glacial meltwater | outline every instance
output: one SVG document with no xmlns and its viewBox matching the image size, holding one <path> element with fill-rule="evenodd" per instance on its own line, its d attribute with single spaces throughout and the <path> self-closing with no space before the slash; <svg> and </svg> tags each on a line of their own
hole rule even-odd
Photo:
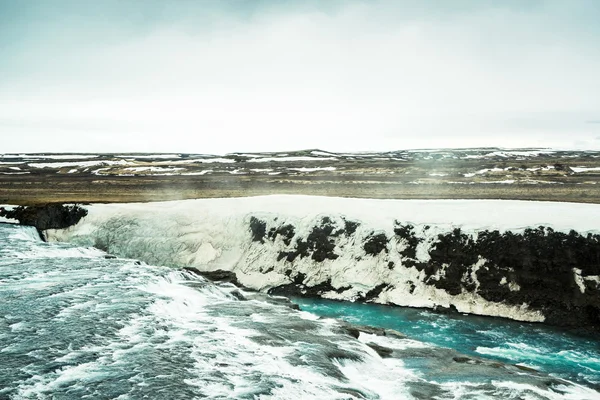
<svg viewBox="0 0 600 400">
<path fill-rule="evenodd" d="M 135 260 L 116 258 L 96 249 L 40 241 L 34 228 L 0 224 L 0 399 L 412 399 L 599 399 L 600 343 L 534 325 L 513 324 L 502 321 L 439 315 L 417 310 L 405 310 L 353 304 L 298 300 L 305 311 L 298 311 L 259 294 L 242 292 L 229 284 L 215 285 L 191 273 L 164 267 L 146 265 Z M 408 337 L 391 332 L 383 336 L 343 323 L 331 316 L 362 324 L 377 325 L 403 331 Z"/>
<path fill-rule="evenodd" d="M 445 347 L 449 347 L 471 356 L 483 356 L 496 360 L 542 371 L 600 389 L 600 340 L 591 334 L 583 336 L 570 333 L 559 329 L 540 324 L 512 321 L 507 319 L 456 314 L 441 314 L 428 310 L 359 303 L 341 302 L 323 299 L 294 298 L 293 302 L 299 305 L 302 309 L 324 317 L 339 318 L 354 324 L 369 325 L 401 331 L 410 338 Z"/>
</svg>

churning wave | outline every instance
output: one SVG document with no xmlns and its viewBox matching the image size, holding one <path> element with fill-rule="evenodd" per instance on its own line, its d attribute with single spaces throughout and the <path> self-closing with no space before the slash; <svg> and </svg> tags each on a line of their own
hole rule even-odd
<svg viewBox="0 0 600 400">
<path fill-rule="evenodd" d="M 429 344 L 396 336 L 380 336 L 361 332 L 356 340 L 349 328 L 338 321 L 295 310 L 285 304 L 278 304 L 259 294 L 243 293 L 230 284 L 217 286 L 191 273 L 158 266 L 142 265 L 139 261 L 109 257 L 99 250 L 58 243 L 48 244 L 40 241 L 34 229 L 0 224 L 0 398 L 15 399 L 59 398 L 64 399 L 106 398 L 119 399 L 161 398 L 178 399 L 204 398 L 211 399 L 340 399 L 469 398 L 592 399 L 599 395 L 595 391 L 563 380 L 480 359 L 460 357 L 458 353 Z"/>
</svg>

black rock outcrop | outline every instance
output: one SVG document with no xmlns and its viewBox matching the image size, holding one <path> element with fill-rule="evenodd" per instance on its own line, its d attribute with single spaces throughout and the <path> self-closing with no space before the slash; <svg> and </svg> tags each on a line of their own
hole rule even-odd
<svg viewBox="0 0 600 400">
<path fill-rule="evenodd" d="M 63 229 L 77 224 L 81 219 L 87 215 L 87 210 L 77 205 L 48 204 L 40 206 L 20 206 L 10 210 L 0 208 L 0 216 L 10 219 L 15 219 L 22 225 L 35 226 L 43 239 L 42 231 L 49 229 Z"/>
<path fill-rule="evenodd" d="M 254 240 L 259 241 L 261 236 L 274 241 L 280 234 L 284 241 L 284 245 L 271 262 L 283 264 L 290 283 L 271 289 L 271 293 L 286 295 L 320 296 L 328 292 L 341 294 L 352 287 L 332 287 L 331 278 L 321 273 L 321 281 L 317 282 L 296 269 L 297 260 L 307 258 L 315 262 L 332 262 L 351 249 L 357 260 L 373 257 L 386 268 L 381 271 L 402 268 L 414 268 L 419 271 L 422 284 L 436 287 L 453 296 L 470 293 L 490 302 L 519 307 L 526 305 L 529 311 L 539 311 L 550 325 L 600 330 L 600 235 L 575 232 L 559 232 L 544 226 L 534 227 L 519 231 L 482 230 L 474 233 L 457 228 L 432 236 L 429 226 L 416 227 L 393 220 L 393 235 L 372 232 L 368 233 L 357 231 L 358 223 L 326 217 L 317 220 L 306 236 L 302 236 L 291 224 L 280 226 L 274 221 L 252 220 L 251 228 Z M 357 301 L 374 301 L 384 292 L 394 290 L 396 283 L 382 271 L 381 281 L 366 291 L 352 294 Z M 437 312 L 458 312 L 453 304 L 446 308 L 438 307 Z M 409 294 L 414 295 L 419 282 L 410 282 Z M 428 252 L 428 257 L 417 256 L 424 251 Z M 357 252 L 359 246 L 363 255 Z"/>
<path fill-rule="evenodd" d="M 184 270 L 203 277 L 211 281 L 218 282 L 228 282 L 240 286 L 235 273 L 231 271 L 221 270 L 220 269 L 212 271 L 201 271 L 194 267 L 183 267 Z"/>
</svg>

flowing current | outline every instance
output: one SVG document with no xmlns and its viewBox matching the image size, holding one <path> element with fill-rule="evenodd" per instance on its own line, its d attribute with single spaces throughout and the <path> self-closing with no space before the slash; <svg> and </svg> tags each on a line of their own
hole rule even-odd
<svg viewBox="0 0 600 400">
<path fill-rule="evenodd" d="M 294 310 L 258 294 L 241 293 L 231 285 L 216 286 L 193 274 L 164 267 L 143 265 L 135 260 L 113 258 L 96 249 L 39 241 L 35 229 L 0 224 L 0 399 L 361 399 L 429 399 L 480 399 L 493 398 L 516 399 L 596 399 L 600 396 L 591 383 L 587 385 L 493 361 L 463 355 L 453 350 L 395 335 L 382 336 L 361 332 L 357 341 L 340 321 Z"/>
</svg>

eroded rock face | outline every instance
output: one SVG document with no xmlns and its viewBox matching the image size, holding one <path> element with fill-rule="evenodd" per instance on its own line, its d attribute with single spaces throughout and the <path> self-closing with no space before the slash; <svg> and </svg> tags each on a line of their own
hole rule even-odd
<svg viewBox="0 0 600 400">
<path fill-rule="evenodd" d="M 51 229 L 63 229 L 77 224 L 81 219 L 87 215 L 87 210 L 77 205 L 48 204 L 43 206 L 30 206 L 32 207 L 21 206 L 17 207 L 12 210 L 7 210 L 0 207 L 0 216 L 6 218 L 18 220 L 20 224 L 35 227 L 40 231 Z"/>
<path fill-rule="evenodd" d="M 247 288 L 276 294 L 310 296 L 349 301 L 369 301 L 385 304 L 429 308 L 444 312 L 455 312 L 504 317 L 525 321 L 547 322 L 555 325 L 600 329 L 600 235 L 554 230 L 543 225 L 517 231 L 469 230 L 447 224 L 411 224 L 393 219 L 393 215 L 373 221 L 351 219 L 335 213 L 324 215 L 292 215 L 274 212 L 244 212 L 234 218 L 210 217 L 210 213 L 194 221 L 193 234 L 185 234 L 190 228 L 174 219 L 159 219 L 153 213 L 128 216 L 114 215 L 105 209 L 93 219 L 85 218 L 86 228 L 79 232 L 54 232 L 54 238 L 97 247 L 111 253 L 162 265 L 199 267 L 203 271 L 226 270 L 226 274 L 211 278 L 234 281 Z M 35 208 L 4 211 L 4 215 L 44 229 L 69 226 L 85 214 L 75 206 L 52 206 L 42 210 Z"/>
<path fill-rule="evenodd" d="M 392 293 L 398 298 L 400 289 L 408 296 L 418 296 L 430 287 L 446 293 L 449 298 L 464 298 L 469 295 L 481 302 L 519 308 L 541 313 L 545 322 L 554 325 L 600 329 L 600 235 L 558 232 L 543 226 L 529 228 L 519 232 L 490 230 L 467 232 L 457 228 L 440 231 L 439 227 L 415 226 L 395 221 L 391 238 L 383 232 L 359 231 L 359 223 L 338 218 L 320 217 L 304 237 L 292 224 L 277 225 L 276 221 L 261 220 L 253 217 L 252 226 L 260 226 L 265 238 L 276 245 L 278 235 L 283 239 L 279 253 L 272 252 L 268 273 L 281 271 L 288 277 L 288 283 L 270 289 L 271 293 L 290 295 L 315 296 L 357 301 L 374 301 L 394 305 Z M 378 278 L 369 282 L 360 279 L 352 280 L 352 274 L 366 274 L 365 268 L 377 269 Z M 437 307 L 463 311 L 458 304 L 451 301 Z M 255 242 L 253 246 L 267 245 L 263 242 Z"/>
<path fill-rule="evenodd" d="M 576 325 L 580 323 L 600 325 L 600 295 L 597 278 L 600 273 L 600 235 L 581 235 L 574 231 L 568 233 L 556 232 L 549 228 L 541 226 L 520 233 L 491 231 L 479 232 L 475 239 L 457 230 L 448 235 L 441 235 L 430 252 L 431 260 L 427 265 L 431 276 L 445 266 L 444 278 L 434 283 L 437 287 L 442 288 L 452 294 L 457 294 L 463 291 L 476 291 L 488 301 L 516 304 L 525 303 L 544 312 L 548 323 L 560 325 Z M 479 265 L 475 272 L 473 265 Z"/>
<path fill-rule="evenodd" d="M 318 225 L 314 226 L 306 239 L 298 238 L 292 251 L 281 251 L 278 256 L 278 261 L 285 260 L 289 262 L 293 262 L 298 257 L 302 258 L 311 257 L 314 261 L 321 262 L 327 259 L 332 260 L 338 259 L 339 255 L 334 252 L 335 246 L 334 238 L 347 233 L 346 229 L 338 229 L 329 217 L 323 217 Z M 274 242 L 278 232 L 282 230 L 289 233 L 284 240 L 285 245 L 290 245 L 292 239 L 294 235 L 294 228 L 290 225 L 286 225 L 277 229 L 272 227 L 270 232 L 276 232 L 268 237 Z"/>
</svg>

